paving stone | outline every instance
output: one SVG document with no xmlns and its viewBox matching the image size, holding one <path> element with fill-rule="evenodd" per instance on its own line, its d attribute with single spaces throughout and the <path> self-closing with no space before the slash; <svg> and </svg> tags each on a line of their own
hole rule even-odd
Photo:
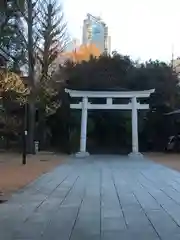
<svg viewBox="0 0 180 240">
<path fill-rule="evenodd" d="M 125 157 L 103 156 L 91 156 L 86 159 L 71 159 L 66 163 L 61 165 L 51 172 L 43 175 L 35 181 L 13 195 L 10 201 L 0 205 L 0 240 L 51 240 L 101 240 L 132 240 L 136 239 L 141 240 L 180 240 L 180 173 L 145 159 L 130 159 Z"/>
<path fill-rule="evenodd" d="M 124 221 L 122 224 L 122 218 L 115 218 L 109 217 L 111 218 L 103 218 L 102 221 L 102 231 L 117 231 L 125 229 L 125 226 Z"/>
<path fill-rule="evenodd" d="M 124 231 L 108 231 L 104 232 L 101 239 L 104 240 L 136 240 L 136 239 L 141 240 L 159 240 L 159 238 L 154 232 L 150 231 L 145 231 L 141 230 L 137 231 L 131 231 L 128 230 Z"/>
</svg>

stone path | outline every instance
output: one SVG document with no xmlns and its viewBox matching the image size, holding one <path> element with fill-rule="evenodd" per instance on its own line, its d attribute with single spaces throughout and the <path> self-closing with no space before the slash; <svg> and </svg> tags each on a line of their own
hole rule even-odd
<svg viewBox="0 0 180 240">
<path fill-rule="evenodd" d="M 98 240 L 135 240 L 180 240 L 180 173 L 146 160 L 129 159 L 124 157 L 112 156 L 92 156 L 85 160 L 70 159 L 67 163 L 60 166 L 53 171 L 44 175 L 28 186 L 24 189 L 13 195 L 12 199 L 7 203 L 0 205 L 0 239 L 5 240 Z"/>
</svg>

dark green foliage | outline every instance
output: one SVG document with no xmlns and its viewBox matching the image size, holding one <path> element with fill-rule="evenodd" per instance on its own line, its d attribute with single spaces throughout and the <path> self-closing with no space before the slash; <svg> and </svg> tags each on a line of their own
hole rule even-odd
<svg viewBox="0 0 180 240">
<path fill-rule="evenodd" d="M 122 91 L 131 90 L 145 90 L 155 88 L 155 92 L 148 101 L 150 105 L 150 111 L 139 112 L 139 124 L 140 144 L 141 150 L 146 150 L 151 149 L 162 150 L 164 147 L 168 137 L 171 133 L 171 129 L 167 129 L 168 119 L 164 114 L 180 106 L 178 80 L 176 75 L 167 63 L 156 61 L 149 61 L 142 64 L 138 64 L 132 61 L 129 57 L 120 55 L 114 52 L 113 56 L 102 56 L 98 59 L 93 58 L 88 62 L 84 62 L 77 64 L 67 63 L 64 69 L 64 74 L 67 80 L 66 87 L 71 89 L 92 90 L 118 90 Z M 101 151 L 108 150 L 114 152 L 125 152 L 131 150 L 131 117 L 130 113 L 121 111 L 105 111 L 99 110 L 98 112 L 94 111 L 89 113 L 89 118 L 91 123 L 90 132 L 88 126 L 88 146 L 90 150 L 97 151 L 97 146 L 101 147 Z M 71 127 L 73 135 L 79 136 L 80 124 L 80 113 L 76 112 L 77 113 L 72 112 L 73 124 L 69 123 Z M 74 114 L 78 115 L 78 118 L 73 118 Z M 79 144 L 79 138 L 76 136 L 77 140 Z M 97 102 L 101 100 L 94 100 Z"/>
<path fill-rule="evenodd" d="M 25 64 L 26 46 L 25 47 L 24 37 L 22 33 L 24 30 L 20 9 L 22 10 L 23 2 L 25 1 L 15 0 L 17 1 L 11 0 L 3 0 L 2 4 L 0 8 L 0 48 L 7 54 L 9 58 L 8 67 L 14 70 L 15 71 L 19 71 L 20 67 Z"/>
<path fill-rule="evenodd" d="M 129 68 L 130 70 L 133 66 L 131 61 L 128 56 L 115 55 L 111 58 L 110 56 L 102 56 L 98 59 L 93 58 L 88 62 L 83 62 L 78 64 L 73 67 L 72 68 L 72 64 L 68 63 L 66 69 L 68 77 L 68 86 L 71 88 L 98 90 L 102 90 L 112 88 L 122 88 L 126 87 L 126 84 L 128 76 Z"/>
</svg>

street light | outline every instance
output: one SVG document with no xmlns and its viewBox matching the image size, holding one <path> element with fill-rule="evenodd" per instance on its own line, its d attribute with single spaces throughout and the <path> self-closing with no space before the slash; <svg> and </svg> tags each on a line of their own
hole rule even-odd
<svg viewBox="0 0 180 240">
<path fill-rule="evenodd" d="M 23 147 L 22 160 L 22 164 L 24 165 L 28 162 L 26 161 L 27 153 L 27 103 L 25 103 L 24 106 L 24 116 L 23 131 Z"/>
</svg>

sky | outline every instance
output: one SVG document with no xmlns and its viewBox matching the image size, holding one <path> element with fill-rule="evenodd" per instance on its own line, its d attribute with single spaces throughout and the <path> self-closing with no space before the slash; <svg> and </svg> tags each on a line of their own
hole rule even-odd
<svg viewBox="0 0 180 240">
<path fill-rule="evenodd" d="M 92 15 L 101 16 L 103 20 L 108 26 L 109 30 L 109 34 L 111 37 L 111 50 L 116 50 L 122 54 L 131 56 L 135 60 L 139 60 L 143 61 L 151 59 L 153 60 L 157 59 L 166 61 L 170 61 L 172 58 L 172 52 L 174 52 L 174 57 L 180 56 L 180 0 L 108 0 L 58 0 L 62 1 L 65 17 L 68 24 L 68 30 L 72 38 L 77 38 L 82 40 L 82 33 L 83 19 L 85 19 L 87 13 L 91 13 Z"/>
</svg>

